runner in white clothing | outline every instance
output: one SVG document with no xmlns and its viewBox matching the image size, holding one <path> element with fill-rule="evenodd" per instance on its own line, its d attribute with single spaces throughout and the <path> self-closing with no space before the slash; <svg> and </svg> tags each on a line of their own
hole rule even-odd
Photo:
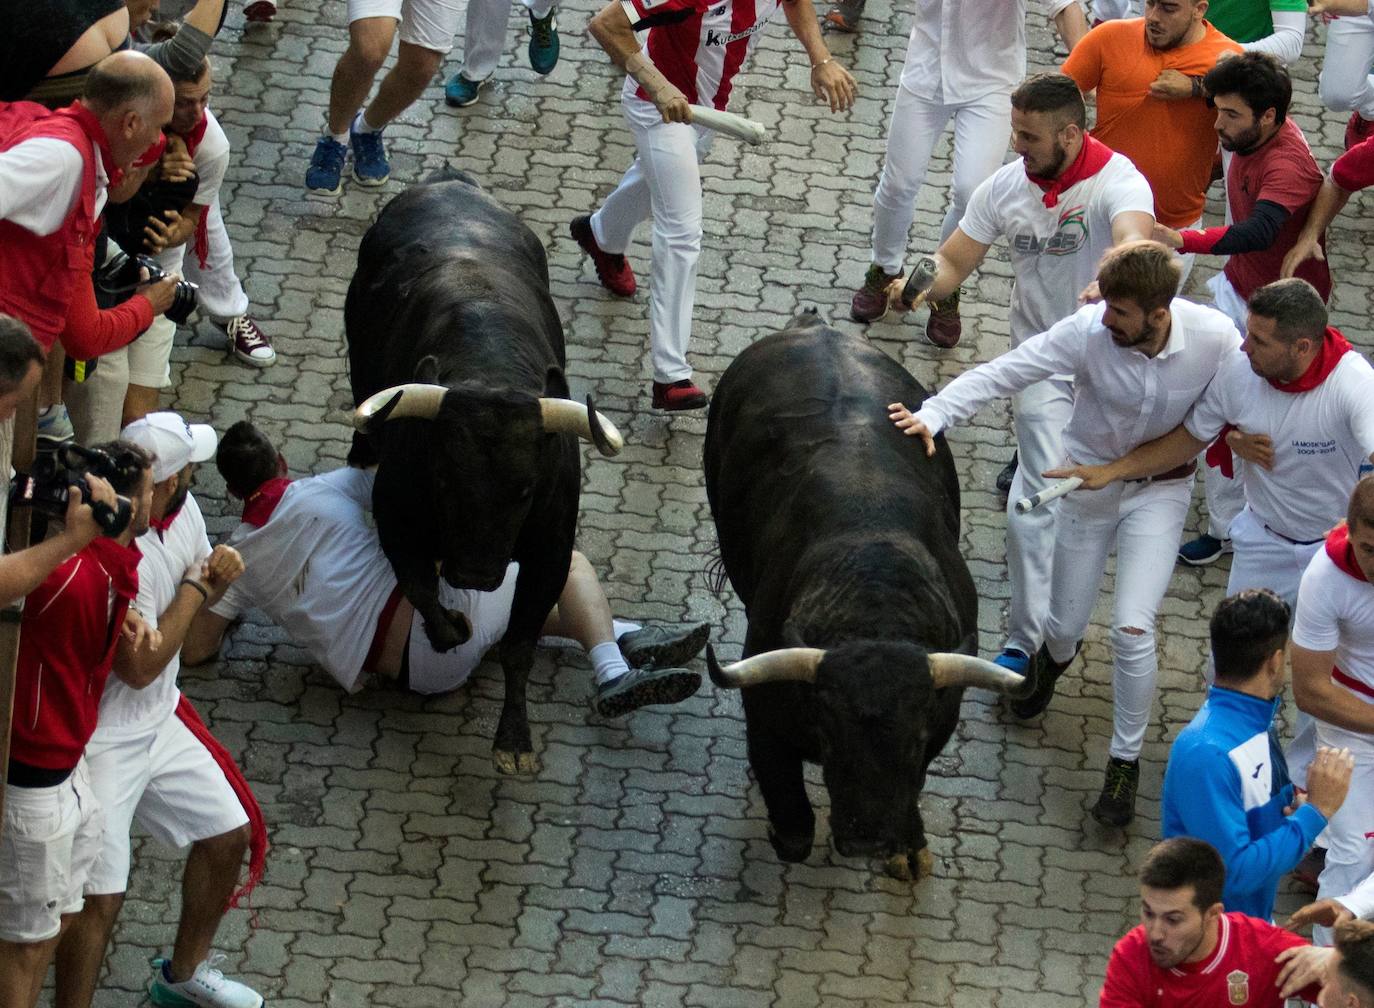
<svg viewBox="0 0 1374 1008">
<path fill-rule="evenodd" d="M 1318 899 L 1335 898 L 1359 891 L 1374 870 L 1374 588 L 1369 581 L 1374 572 L 1374 477 L 1364 477 L 1350 495 L 1345 524 L 1334 529 L 1309 564 L 1300 584 L 1291 651 L 1294 697 L 1299 709 L 1316 719 L 1316 744 L 1349 748 L 1357 760 L 1346 804 L 1330 821 L 1325 835 L 1328 845 L 1325 865 L 1319 878 Z M 1322 928 L 1313 933 L 1320 943 L 1329 943 L 1329 933 Z"/>
<path fill-rule="evenodd" d="M 936 274 L 930 295 L 944 298 L 982 263 L 993 243 L 1004 238 L 1015 277 L 1010 310 L 1011 340 L 1014 347 L 1078 310 L 1078 294 L 1093 282 L 1103 255 L 1117 243 L 1149 237 L 1153 226 L 1153 196 L 1148 184 L 1127 158 L 1111 151 L 1086 132 L 1086 110 L 1077 84 L 1062 74 L 1038 74 L 1025 81 L 1011 96 L 1014 147 L 1021 158 L 1001 168 L 976 188 L 962 220 L 935 253 Z M 1064 459 L 1061 433 L 1074 407 L 1070 376 L 1058 373 L 1019 392 L 1013 399 L 1015 432 L 1020 460 L 1009 497 L 1007 516 L 1007 560 L 1011 597 L 1006 643 L 998 662 L 1022 675 L 1041 640 L 1048 608 L 1054 522 L 1058 501 L 1019 515 L 1011 503 L 1049 486 L 1041 473 Z"/>
<path fill-rule="evenodd" d="M 1000 357 L 964 373 L 913 414 L 900 403 L 892 404 L 891 419 L 908 434 L 920 436 L 933 453 L 933 435 L 965 420 L 991 399 L 1011 395 L 1055 375 L 1074 375 L 1076 390 L 1072 413 L 1063 434 L 1063 447 L 1071 463 L 1101 464 L 1175 428 L 1206 389 L 1223 357 L 1240 344 L 1234 325 L 1222 313 L 1175 298 L 1180 272 L 1176 257 L 1159 243 L 1138 240 L 1109 251 L 1097 275 L 1104 303 L 1089 305 Z M 1116 589 L 1111 637 L 1114 662 L 1114 727 L 1104 788 L 1092 812 L 1104 824 L 1122 827 L 1132 820 L 1139 772 L 1138 756 L 1149 719 L 1157 667 L 1153 627 L 1172 569 L 1158 561 L 1176 548 L 1191 497 L 1193 465 L 1149 479 L 1064 498 L 1056 518 L 1054 560 L 1044 640 L 1036 658 L 1037 691 L 1011 708 L 1019 718 L 1035 717 L 1051 703 L 1055 682 L 1078 653 L 1113 546 L 1117 552 Z"/>
<path fill-rule="evenodd" d="M 593 260 L 601 284 L 620 296 L 633 295 L 637 283 L 624 255 L 636 226 L 652 216 L 650 319 L 654 408 L 672 411 L 705 408 L 707 397 L 693 382 L 686 356 L 693 315 L 696 267 L 702 235 L 702 196 L 699 162 L 709 149 L 713 132 L 692 124 L 692 103 L 725 110 L 736 76 L 779 3 L 811 65 L 810 86 L 835 112 L 850 109 L 857 89 L 853 78 L 826 50 L 811 0 L 632 0 L 612 0 L 590 21 L 590 32 L 617 65 L 628 71 L 621 100 L 638 155 L 618 186 L 594 214 L 576 218 L 570 225 L 571 236 Z M 644 50 L 635 32 L 648 31 Z"/>
<path fill-rule="evenodd" d="M 878 321 L 888 310 L 886 286 L 901 275 L 914 209 L 936 142 L 953 119 L 953 178 L 939 241 L 947 240 L 960 222 L 974 189 L 1002 165 L 1011 129 L 1009 96 L 1025 77 L 1027 0 L 917 0 L 909 43 L 885 140 L 885 160 L 874 198 L 871 266 L 851 302 L 851 316 L 859 321 Z M 1069 51 L 1088 30 L 1079 0 L 1036 0 L 1036 7 L 1054 22 Z M 926 332 L 935 345 L 953 346 L 961 335 L 958 286 L 931 310 Z"/>
</svg>

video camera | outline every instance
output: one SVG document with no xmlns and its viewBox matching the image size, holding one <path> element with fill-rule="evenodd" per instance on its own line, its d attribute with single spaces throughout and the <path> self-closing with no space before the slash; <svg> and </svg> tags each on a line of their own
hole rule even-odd
<svg viewBox="0 0 1374 1008">
<path fill-rule="evenodd" d="M 167 276 L 155 260 L 145 255 L 130 255 L 118 250 L 93 272 L 95 284 L 101 291 L 112 296 L 128 296 L 142 285 L 159 281 Z M 196 308 L 198 285 L 180 278 L 176 283 L 172 305 L 162 314 L 176 324 L 184 324 Z M 145 269 L 147 274 L 146 280 L 140 275 Z"/>
<path fill-rule="evenodd" d="M 91 505 L 94 516 L 105 537 L 119 536 L 129 525 L 132 516 L 130 500 L 122 496 L 117 497 L 117 506 L 113 508 L 101 501 L 92 501 L 89 485 L 85 478 L 88 473 L 107 479 L 127 478 L 137 473 L 142 464 L 136 459 L 119 459 L 105 452 L 66 443 L 50 453 L 42 452 L 35 458 L 29 474 L 17 474 L 10 486 L 10 507 L 32 507 L 46 514 L 61 518 L 65 517 L 71 486 L 79 488 L 83 502 Z"/>
</svg>

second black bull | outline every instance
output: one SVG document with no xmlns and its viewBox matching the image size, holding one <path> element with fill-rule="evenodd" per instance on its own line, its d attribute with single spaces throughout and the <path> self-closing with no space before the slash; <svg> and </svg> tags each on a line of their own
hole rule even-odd
<svg viewBox="0 0 1374 1008">
<path fill-rule="evenodd" d="M 978 686 L 1008 693 L 1026 688 L 1020 677 L 976 657 L 978 597 L 959 549 L 959 487 L 950 451 L 941 437 L 934 458 L 888 422 L 886 404 L 900 399 L 914 408 L 928 394 L 900 365 L 864 341 L 842 335 L 808 313 L 742 352 L 719 381 L 711 403 L 705 445 L 705 478 L 725 569 L 748 614 L 745 659 L 722 669 L 710 655 L 711 676 L 718 686 L 743 689 L 749 760 L 768 809 L 770 841 L 783 861 L 803 861 L 811 851 L 816 820 L 803 784 L 803 762 L 819 762 L 830 798 L 833 845 L 842 856 L 883 855 L 891 874 L 907 879 L 929 873 L 931 861 L 918 802 L 928 767 L 954 733 L 964 686 Z"/>
<path fill-rule="evenodd" d="M 357 429 L 349 464 L 378 465 L 373 504 L 380 542 L 406 597 L 423 618 L 427 639 L 440 652 L 464 642 L 472 632 L 464 615 L 440 604 L 439 576 L 453 587 L 488 591 L 500 586 L 512 559 L 520 564 L 508 629 L 500 645 L 506 696 L 494 743 L 494 761 L 504 773 L 536 769 L 526 711 L 526 684 L 537 636 L 567 579 L 578 510 L 581 468 L 576 436 L 592 440 L 605 455 L 620 450 L 620 434 L 586 406 L 567 400 L 563 328 L 550 294 L 545 253 L 534 233 L 462 173 L 446 172 L 406 191 L 387 205 L 363 239 L 344 310 Z"/>
</svg>

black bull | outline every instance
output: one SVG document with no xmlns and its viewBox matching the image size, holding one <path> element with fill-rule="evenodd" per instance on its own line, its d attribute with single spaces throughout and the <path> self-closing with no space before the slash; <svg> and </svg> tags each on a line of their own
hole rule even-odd
<svg viewBox="0 0 1374 1008">
<path fill-rule="evenodd" d="M 705 445 L 705 482 L 726 572 L 747 610 L 746 660 L 722 670 L 711 660 L 712 677 L 719 686 L 742 686 L 750 762 L 768 809 L 770 840 L 782 860 L 803 861 L 812 849 L 815 819 L 803 785 L 803 761 L 820 763 L 830 799 L 833 843 L 840 855 L 882 855 L 899 878 L 930 870 L 919 800 L 929 764 L 949 740 L 956 726 L 964 686 L 978 685 L 1006 692 L 1025 687 L 1020 678 L 975 657 L 978 601 L 970 574 L 959 552 L 959 489 L 952 456 L 942 437 L 931 459 L 917 439 L 904 437 L 887 419 L 887 404 L 900 399 L 914 409 L 928 394 L 901 366 L 865 342 L 839 334 L 811 314 L 795 318 L 788 330 L 765 337 L 740 354 L 718 382 L 709 413 Z"/>
<path fill-rule="evenodd" d="M 423 618 L 427 637 L 436 651 L 447 651 L 469 638 L 467 618 L 440 602 L 439 573 L 452 587 L 491 590 L 499 586 L 512 559 L 520 564 L 508 630 L 500 644 L 506 695 L 494 742 L 496 765 L 505 772 L 532 771 L 535 765 L 524 700 L 537 635 L 567 581 L 577 515 L 580 480 L 579 433 L 610 455 L 619 449 L 619 434 L 603 420 L 589 422 L 589 408 L 567 401 L 563 330 L 549 291 L 545 250 L 531 231 L 463 174 L 448 172 L 407 191 L 388 204 L 361 242 L 357 269 L 347 293 L 345 316 L 357 432 L 348 460 L 355 465 L 379 464 L 372 501 L 380 542 L 406 596 Z"/>
</svg>

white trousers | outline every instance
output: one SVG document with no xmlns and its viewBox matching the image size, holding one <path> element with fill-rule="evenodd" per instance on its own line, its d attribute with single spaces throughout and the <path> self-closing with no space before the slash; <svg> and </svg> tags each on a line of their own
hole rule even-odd
<svg viewBox="0 0 1374 1008">
<path fill-rule="evenodd" d="M 1061 435 L 1073 411 L 1073 387 L 1070 381 L 1049 379 L 1031 385 L 1013 398 L 1014 425 L 1018 455 L 1018 467 L 1008 496 L 1006 554 L 1010 592 L 1007 646 L 1033 656 L 1044 636 L 1048 611 L 1055 542 L 1055 519 L 1061 500 L 1053 501 L 1024 514 L 1015 513 L 1015 502 L 1052 484 L 1040 474 L 1065 461 Z"/>
<path fill-rule="evenodd" d="M 1349 748 L 1355 757 L 1355 767 L 1345 801 L 1329 822 L 1324 837 L 1328 845 L 1325 867 L 1318 879 L 1318 899 L 1335 898 L 1346 895 L 1374 872 L 1374 737 L 1346 731 L 1319 721 L 1316 725 L 1316 741 L 1319 745 L 1337 748 Z M 1315 928 L 1314 944 L 1331 944 L 1330 929 Z"/>
<path fill-rule="evenodd" d="M 1092 19 L 1105 21 L 1133 17 L 1139 17 L 1143 12 L 1143 3 L 1139 0 L 1092 0 L 1091 4 L 1092 12 Z"/>
<path fill-rule="evenodd" d="M 469 81 L 482 81 L 494 72 L 504 47 L 513 0 L 468 0 L 466 16 L 464 59 L 460 71 Z M 521 0 L 531 15 L 541 19 L 547 16 L 553 6 L 553 0 Z"/>
<path fill-rule="evenodd" d="M 183 266 L 185 278 L 199 285 L 198 305 L 201 312 L 217 323 L 224 323 L 248 312 L 249 300 L 235 272 L 233 252 L 224 222 L 219 201 L 217 196 L 207 212 L 208 252 L 205 269 L 201 268 L 192 243 L 187 243 Z"/>
<path fill-rule="evenodd" d="M 686 359 L 694 306 L 696 271 L 702 237 L 702 197 L 699 162 L 710 149 L 714 133 L 707 129 L 679 123 L 664 123 L 654 105 L 636 98 L 623 99 L 624 116 L 635 139 L 638 155 L 616 188 L 590 220 L 597 246 L 611 254 L 624 254 L 636 227 L 647 218 L 652 218 L 650 302 L 650 339 L 654 381 L 668 383 L 691 377 L 692 370 Z"/>
<path fill-rule="evenodd" d="M 1374 120 L 1374 80 L 1369 73 L 1374 59 L 1374 20 L 1367 16 L 1339 17 L 1328 26 L 1325 56 L 1319 78 L 1319 94 L 1324 106 L 1336 111 L 1358 111 L 1366 120 Z"/>
<path fill-rule="evenodd" d="M 1208 511 L 1208 534 L 1221 541 L 1230 538 L 1230 527 L 1245 505 L 1242 470 L 1245 463 L 1238 455 L 1233 460 L 1234 476 L 1228 480 L 1219 470 L 1204 465 L 1204 488 Z M 1206 282 L 1214 298 L 1215 307 L 1231 319 L 1243 337 L 1246 332 L 1248 310 L 1245 302 L 1221 271 Z M 1224 151 L 1224 161 L 1229 159 Z"/>
<path fill-rule="evenodd" d="M 1110 638 L 1113 652 L 1114 730 L 1109 752 L 1114 758 L 1134 760 L 1139 756 L 1153 701 L 1157 668 L 1155 625 L 1158 609 L 1173 573 L 1174 558 L 1191 498 L 1192 478 L 1148 483 L 1118 483 L 1098 491 L 1075 493 L 1061 499 L 1056 525 L 1050 610 L 1046 622 L 1046 646 L 1055 661 L 1068 662 L 1087 628 L 1104 574 L 1107 559 L 1115 546 L 1117 563 Z"/>
<path fill-rule="evenodd" d="M 873 261 L 890 274 L 902 269 L 917 197 L 926 175 L 933 150 L 951 117 L 954 121 L 953 179 L 948 208 L 941 231 L 941 242 L 949 236 L 959 223 L 973 190 L 1003 164 L 1010 135 L 1010 99 L 1006 92 L 995 92 L 963 104 L 946 104 L 925 99 L 899 84 L 887 135 L 885 161 L 874 198 Z"/>
</svg>

